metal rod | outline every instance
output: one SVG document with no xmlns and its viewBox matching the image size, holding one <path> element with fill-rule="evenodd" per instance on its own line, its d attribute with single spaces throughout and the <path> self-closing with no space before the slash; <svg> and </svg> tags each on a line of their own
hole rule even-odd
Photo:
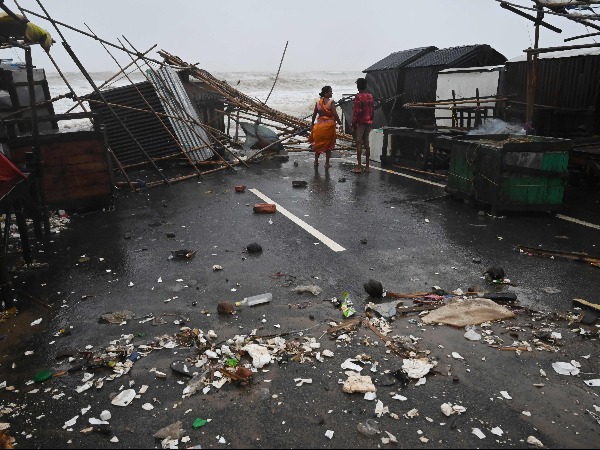
<svg viewBox="0 0 600 450">
<path fill-rule="evenodd" d="M 270 91 L 264 103 L 266 105 L 276 84 L 279 75 L 288 45 L 289 41 L 286 41 L 286 44 L 283 53 L 275 79 Z"/>
<path fill-rule="evenodd" d="M 36 98 L 33 73 L 33 66 L 31 52 L 31 48 L 27 47 L 25 50 L 26 68 L 28 84 L 29 99 L 31 111 L 33 150 L 36 162 L 36 171 L 38 179 L 35 183 L 38 183 L 38 190 L 40 198 L 44 228 L 47 237 L 50 233 L 50 226 L 48 210 L 46 199 L 45 186 L 43 175 L 44 171 L 39 140 L 39 132 L 37 111 L 36 104 Z"/>
<path fill-rule="evenodd" d="M 537 17 L 527 14 L 511 6 L 507 3 L 501 2 L 500 5 L 503 8 L 536 23 L 536 27 L 537 26 L 541 25 L 557 33 L 562 33 L 562 30 L 541 20 L 539 13 Z"/>
<path fill-rule="evenodd" d="M 568 46 L 558 47 L 539 48 L 535 49 L 530 48 L 522 51 L 531 54 L 548 53 L 552 52 L 578 49 L 593 48 L 600 47 L 600 43 L 595 43 L 593 44 L 585 44 Z"/>
</svg>

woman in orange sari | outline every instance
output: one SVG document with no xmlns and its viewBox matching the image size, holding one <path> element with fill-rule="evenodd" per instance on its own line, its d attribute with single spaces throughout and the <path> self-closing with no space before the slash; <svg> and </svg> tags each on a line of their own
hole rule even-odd
<svg viewBox="0 0 600 450">
<path fill-rule="evenodd" d="M 319 94 L 321 98 L 315 105 L 314 111 L 312 116 L 311 133 L 308 141 L 312 144 L 312 148 L 315 153 L 314 165 L 318 166 L 319 157 L 321 153 L 326 153 L 326 159 L 325 168 L 331 167 L 330 161 L 331 151 L 334 149 L 336 141 L 336 123 L 341 126 L 342 124 L 336 110 L 336 105 L 332 97 L 332 90 L 331 86 L 324 86 Z M 315 119 L 317 119 L 317 123 L 315 125 Z"/>
</svg>

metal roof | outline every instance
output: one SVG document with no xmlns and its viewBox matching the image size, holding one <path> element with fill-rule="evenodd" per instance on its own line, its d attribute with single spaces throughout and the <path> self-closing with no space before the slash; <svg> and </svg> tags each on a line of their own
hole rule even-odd
<svg viewBox="0 0 600 450">
<path fill-rule="evenodd" d="M 480 47 L 490 47 L 486 45 L 470 45 L 466 46 L 463 46 L 440 49 L 425 54 L 405 67 L 411 68 L 418 67 L 445 66 L 450 66 L 454 63 Z"/>
<path fill-rule="evenodd" d="M 401 68 L 406 66 L 415 60 L 428 53 L 437 50 L 437 47 L 431 46 L 427 47 L 423 47 L 399 51 L 391 54 L 364 70 L 363 73 L 380 70 L 396 69 Z"/>
</svg>

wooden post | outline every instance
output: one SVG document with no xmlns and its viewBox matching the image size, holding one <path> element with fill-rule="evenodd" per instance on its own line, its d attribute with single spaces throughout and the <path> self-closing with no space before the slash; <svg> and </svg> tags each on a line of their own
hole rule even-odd
<svg viewBox="0 0 600 450">
<path fill-rule="evenodd" d="M 455 90 L 452 90 L 453 105 L 452 122 L 452 127 L 455 128 L 458 126 L 458 123 L 456 115 L 456 99 Z"/>
<path fill-rule="evenodd" d="M 531 54 L 529 51 L 527 54 L 527 78 L 528 82 L 527 93 L 527 100 L 525 126 L 528 134 L 533 134 L 533 121 L 535 98 L 535 93 L 537 84 L 538 58 L 538 53 Z M 537 49 L 539 45 L 539 33 L 540 23 L 543 17 L 543 10 L 541 5 L 538 5 L 537 19 L 535 23 L 535 30 L 534 49 Z"/>
</svg>

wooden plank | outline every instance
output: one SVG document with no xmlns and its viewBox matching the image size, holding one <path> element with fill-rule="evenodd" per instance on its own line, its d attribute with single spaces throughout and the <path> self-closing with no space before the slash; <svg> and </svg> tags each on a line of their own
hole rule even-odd
<svg viewBox="0 0 600 450">
<path fill-rule="evenodd" d="M 109 180 L 105 173 L 92 173 L 90 174 L 80 174 L 67 177 L 60 177 L 60 176 L 49 178 L 44 178 L 44 185 L 47 190 L 59 189 L 73 187 L 77 187 L 95 185 L 101 185 L 110 186 Z"/>
<path fill-rule="evenodd" d="M 59 205 L 64 202 L 75 200 L 81 200 L 87 198 L 107 196 L 105 197 L 111 196 L 110 188 L 106 186 L 96 185 L 88 186 L 79 189 L 66 188 L 58 189 L 51 189 L 46 192 L 47 201 L 50 203 L 55 203 Z"/>
<path fill-rule="evenodd" d="M 82 173 L 96 173 L 103 172 L 107 178 L 108 176 L 108 168 L 106 163 L 102 162 L 87 162 L 83 163 L 70 165 L 60 165 L 43 167 L 45 176 L 46 174 L 53 176 L 64 175 L 62 176 L 74 175 Z"/>
</svg>

